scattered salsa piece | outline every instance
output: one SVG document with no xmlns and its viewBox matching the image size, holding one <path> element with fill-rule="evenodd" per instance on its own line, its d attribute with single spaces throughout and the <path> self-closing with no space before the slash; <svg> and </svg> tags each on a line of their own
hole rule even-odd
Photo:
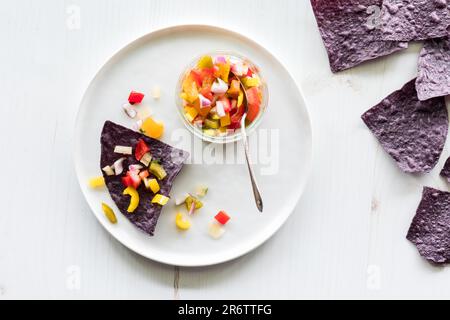
<svg viewBox="0 0 450 320">
<path fill-rule="evenodd" d="M 117 219 L 115 214 L 113 210 L 107 204 L 103 203 L 102 204 L 102 209 L 104 213 L 107 218 L 112 224 L 116 224 L 117 223 Z"/>
<path fill-rule="evenodd" d="M 105 181 L 103 176 L 99 176 L 101 177 L 95 177 L 90 179 L 89 182 L 89 186 L 92 188 L 97 188 L 105 186 Z"/>
<path fill-rule="evenodd" d="M 196 195 L 200 197 L 202 197 L 206 196 L 206 195 L 208 191 L 208 187 L 201 185 L 203 186 L 198 186 L 196 190 Z"/>
<path fill-rule="evenodd" d="M 157 194 L 153 197 L 152 202 L 158 204 L 162 206 L 166 205 L 169 200 L 169 198 L 165 196 L 160 194 Z"/>
<path fill-rule="evenodd" d="M 153 99 L 158 100 L 160 99 L 161 95 L 161 88 L 158 86 L 154 86 L 152 89 L 151 93 L 153 98 Z"/>
<path fill-rule="evenodd" d="M 144 94 L 138 92 L 132 91 L 129 96 L 128 100 L 131 105 L 136 104 L 137 104 L 141 103 L 144 97 Z"/>
<path fill-rule="evenodd" d="M 188 230 L 191 226 L 191 222 L 185 218 L 184 218 L 183 214 L 179 212 L 179 213 L 176 214 L 175 221 L 177 227 L 181 230 Z"/>
<path fill-rule="evenodd" d="M 230 220 L 230 216 L 224 211 L 220 211 L 214 218 L 221 224 L 224 225 Z"/>
<path fill-rule="evenodd" d="M 203 207 L 203 203 L 198 199 L 195 197 L 191 195 L 189 195 L 185 200 L 185 202 L 187 210 L 191 210 L 191 205 L 194 204 L 194 209 L 199 209 Z"/>
<path fill-rule="evenodd" d="M 208 234 L 214 239 L 218 239 L 222 237 L 225 232 L 225 228 L 220 224 L 214 221 L 213 221 L 209 223 L 208 228 Z"/>
<path fill-rule="evenodd" d="M 164 124 L 161 122 L 156 121 L 151 117 L 147 117 L 143 122 L 140 129 L 142 133 L 143 133 L 148 136 L 155 139 L 159 139 L 163 134 L 164 130 Z"/>
</svg>

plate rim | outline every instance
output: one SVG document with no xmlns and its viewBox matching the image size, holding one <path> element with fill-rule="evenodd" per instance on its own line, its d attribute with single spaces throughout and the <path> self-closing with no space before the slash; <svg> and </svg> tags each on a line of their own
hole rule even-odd
<svg viewBox="0 0 450 320">
<path fill-rule="evenodd" d="M 128 249 L 150 260 L 167 265 L 183 267 L 200 267 L 211 266 L 220 264 L 237 259 L 249 253 L 268 241 L 285 223 L 292 214 L 302 197 L 307 186 L 311 176 L 314 151 L 313 146 L 313 129 L 307 101 L 304 96 L 303 91 L 285 64 L 264 46 L 242 33 L 230 28 L 217 25 L 207 24 L 172 24 L 156 28 L 128 42 L 102 63 L 84 89 L 82 98 L 79 104 L 75 120 L 72 150 L 72 154 L 73 162 L 78 183 L 84 198 L 89 207 L 90 211 L 101 225 L 109 234 L 113 238 Z M 306 171 L 306 176 L 298 191 L 297 200 L 285 212 L 289 212 L 273 222 L 265 233 L 240 249 L 218 258 L 209 258 L 209 261 L 192 262 L 191 260 L 181 263 L 171 258 L 164 258 L 152 256 L 141 250 L 132 246 L 124 239 L 117 237 L 110 229 L 106 221 L 97 216 L 93 207 L 87 199 L 87 190 L 81 180 L 77 154 L 78 145 L 76 137 L 78 136 L 81 111 L 83 105 L 90 87 L 100 75 L 103 70 L 111 61 L 133 45 L 138 43 L 149 37 L 155 37 L 162 33 L 167 32 L 174 31 L 185 28 L 189 28 L 208 29 L 230 34 L 260 48 L 273 59 L 279 63 L 294 84 L 297 91 L 303 102 L 304 106 L 305 119 L 308 126 L 309 136 L 308 142 L 309 152 L 307 156 Z"/>
</svg>

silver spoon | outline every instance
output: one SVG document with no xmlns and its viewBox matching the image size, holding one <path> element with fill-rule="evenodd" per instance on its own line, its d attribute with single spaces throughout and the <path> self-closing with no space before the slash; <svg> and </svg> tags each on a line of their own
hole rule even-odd
<svg viewBox="0 0 450 320">
<path fill-rule="evenodd" d="M 249 148 L 246 131 L 245 121 L 247 116 L 248 110 L 248 102 L 246 89 L 240 79 L 237 75 L 233 73 L 236 78 L 239 82 L 244 94 L 244 113 L 241 119 L 241 132 L 245 153 L 246 161 L 250 177 L 254 196 L 257 208 L 261 212 L 263 212 L 263 203 L 260 191 L 256 181 L 253 169 L 251 163 L 249 152 Z"/>
</svg>

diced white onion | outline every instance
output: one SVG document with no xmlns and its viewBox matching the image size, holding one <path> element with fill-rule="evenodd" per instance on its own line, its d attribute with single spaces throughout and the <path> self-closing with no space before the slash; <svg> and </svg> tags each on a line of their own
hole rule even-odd
<svg viewBox="0 0 450 320">
<path fill-rule="evenodd" d="M 210 222 L 208 226 L 208 234 L 214 239 L 218 239 L 222 237 L 225 232 L 225 228 L 217 222 L 213 221 L 214 222 Z"/>
<path fill-rule="evenodd" d="M 228 84 L 221 79 L 219 77 L 216 82 L 214 82 L 211 88 L 211 91 L 214 93 L 219 94 L 223 94 L 227 92 L 228 90 Z"/>
<path fill-rule="evenodd" d="M 225 64 L 227 62 L 225 57 L 223 56 L 216 56 L 214 60 L 214 64 Z"/>
<path fill-rule="evenodd" d="M 139 172 L 143 167 L 142 165 L 136 164 L 131 164 L 133 165 L 129 165 L 129 171 L 136 173 L 140 173 Z"/>
<path fill-rule="evenodd" d="M 156 100 L 160 98 L 161 96 L 161 90 L 159 86 L 154 86 L 152 89 L 151 93 L 152 97 Z"/>
<path fill-rule="evenodd" d="M 205 97 L 201 94 L 199 94 L 200 106 L 201 108 L 205 108 L 211 106 L 211 101 Z"/>
<path fill-rule="evenodd" d="M 149 152 L 145 154 L 144 154 L 140 161 L 143 164 L 147 167 L 150 165 L 152 158 L 151 154 Z"/>
<path fill-rule="evenodd" d="M 121 158 L 117 160 L 116 160 L 113 165 L 114 171 L 116 176 L 122 174 L 123 170 L 123 162 L 125 159 L 126 158 Z"/>
<path fill-rule="evenodd" d="M 127 155 L 131 155 L 132 153 L 132 147 L 124 146 L 116 146 L 114 150 L 115 153 L 123 154 Z"/>
<path fill-rule="evenodd" d="M 106 166 L 103 168 L 102 169 L 105 173 L 107 176 L 111 176 L 115 175 L 114 170 L 111 166 L 107 165 L 109 166 Z"/>
<path fill-rule="evenodd" d="M 147 178 L 143 178 L 144 185 L 146 189 L 150 189 L 150 179 Z"/>
<path fill-rule="evenodd" d="M 133 119 L 137 116 L 137 112 L 135 108 L 131 105 L 129 103 L 125 103 L 122 107 L 127 115 L 131 118 Z"/>
<path fill-rule="evenodd" d="M 135 131 L 139 132 L 140 129 L 143 123 L 143 121 L 141 120 L 136 121 L 132 126 L 132 129 Z"/>
<path fill-rule="evenodd" d="M 225 117 L 226 115 L 224 105 L 225 104 L 221 101 L 217 101 L 216 104 L 216 111 L 219 117 Z"/>
<path fill-rule="evenodd" d="M 246 75 L 248 72 L 248 66 L 246 66 L 241 62 L 237 62 L 231 66 L 231 69 L 233 73 L 240 77 L 241 76 Z"/>
</svg>

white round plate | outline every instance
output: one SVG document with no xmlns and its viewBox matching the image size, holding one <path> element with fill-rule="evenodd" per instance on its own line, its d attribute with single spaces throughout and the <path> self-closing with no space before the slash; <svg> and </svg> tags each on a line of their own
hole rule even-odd
<svg viewBox="0 0 450 320">
<path fill-rule="evenodd" d="M 145 257 L 164 263 L 181 266 L 202 266 L 220 263 L 236 258 L 254 249 L 274 234 L 290 215 L 300 198 L 310 172 L 312 151 L 312 137 L 310 121 L 303 97 L 289 73 L 266 49 L 240 34 L 216 27 L 200 25 L 185 25 L 162 29 L 151 33 L 129 44 L 106 63 L 92 81 L 81 103 L 75 129 L 74 154 L 77 175 L 83 193 L 94 214 L 108 232 L 127 247 Z M 164 122 L 165 132 L 162 140 L 169 144 L 186 149 L 194 156 L 190 164 L 186 164 L 176 181 L 171 192 L 172 196 L 194 191 L 197 186 L 203 184 L 210 188 L 204 200 L 205 206 L 191 217 L 192 228 L 184 232 L 176 230 L 174 221 L 176 212 L 185 209 L 176 207 L 172 201 L 163 208 L 154 237 L 150 237 L 131 225 L 115 206 L 106 189 L 93 190 L 88 187 L 88 178 L 102 174 L 99 167 L 100 151 L 100 134 L 105 121 L 110 120 L 131 128 L 134 121 L 126 116 L 121 107 L 126 102 L 131 89 L 147 94 L 142 107 L 149 107 L 155 118 Z M 175 101 L 175 89 L 180 74 L 193 58 L 204 52 L 219 50 L 238 52 L 249 58 L 260 67 L 269 89 L 269 105 L 261 125 L 250 138 L 250 148 L 256 163 L 254 167 L 264 202 L 264 210 L 262 214 L 256 210 L 247 169 L 243 161 L 242 143 L 222 145 L 208 144 L 192 136 L 185 128 L 177 112 Z M 208 224 L 219 210 L 225 210 L 232 218 L 225 227 L 226 231 L 221 239 L 215 240 L 208 235 Z M 119 221 L 114 226 L 105 218 L 101 209 L 101 202 L 106 202 L 114 209 Z M 162 94 L 160 100 L 154 100 L 150 93 L 153 86 L 160 86 Z"/>
</svg>

